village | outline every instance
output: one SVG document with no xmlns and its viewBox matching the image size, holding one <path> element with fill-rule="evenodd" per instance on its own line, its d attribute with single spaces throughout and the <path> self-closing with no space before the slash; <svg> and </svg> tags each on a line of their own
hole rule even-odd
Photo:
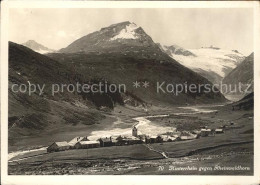
<svg viewBox="0 0 260 185">
<path fill-rule="evenodd" d="M 105 137 L 101 137 L 96 140 L 89 140 L 87 136 L 78 136 L 74 138 L 69 142 L 65 141 L 52 143 L 48 148 L 47 146 L 47 152 L 55 152 L 76 149 L 88 149 L 101 147 L 122 146 L 126 145 L 143 144 L 161 143 L 166 142 L 175 142 L 189 140 L 198 139 L 201 137 L 213 137 L 217 134 L 223 134 L 227 130 L 233 128 L 235 123 L 230 121 L 229 125 L 224 125 L 217 128 L 209 128 L 205 126 L 200 127 L 200 130 L 193 130 L 192 132 L 186 131 L 179 132 L 179 133 L 170 131 L 162 134 L 154 135 L 142 134 L 142 132 L 138 130 L 138 124 L 135 124 L 132 128 L 132 134 L 124 135 L 113 135 Z"/>
</svg>

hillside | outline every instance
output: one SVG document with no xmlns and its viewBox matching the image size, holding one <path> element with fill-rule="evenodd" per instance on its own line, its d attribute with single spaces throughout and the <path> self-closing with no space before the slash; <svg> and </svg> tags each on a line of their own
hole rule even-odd
<svg viewBox="0 0 260 185">
<path fill-rule="evenodd" d="M 239 83 L 245 84 L 242 87 L 242 92 L 228 92 L 225 94 L 231 94 L 244 96 L 254 91 L 254 53 L 253 53 L 246 57 L 244 61 L 229 73 L 223 80 L 223 84 L 230 84 L 232 87 L 231 91 L 234 91 L 236 84 L 238 87 Z M 246 91 L 246 88 L 248 92 L 244 92 Z M 246 85 L 247 83 L 248 85 L 248 86 Z M 250 86 L 249 88 L 247 87 Z"/>
<path fill-rule="evenodd" d="M 88 125 L 99 124 L 101 120 L 105 118 L 102 112 L 98 111 L 99 107 L 105 106 L 110 107 L 110 105 L 118 104 L 122 104 L 122 98 L 120 94 L 116 93 L 112 95 L 106 93 L 100 94 L 83 94 L 71 93 L 66 91 L 57 93 L 53 97 L 51 93 L 51 84 L 67 84 L 74 83 L 80 79 L 81 75 L 72 73 L 72 70 L 65 65 L 58 62 L 21 45 L 9 42 L 9 95 L 8 93 L 9 108 L 8 119 L 9 146 L 16 145 L 21 142 L 21 138 L 33 137 L 48 134 L 46 135 L 52 134 L 48 139 L 50 140 L 57 136 L 54 134 L 69 129 L 71 132 L 77 128 L 88 130 Z M 11 88 L 13 84 L 24 84 L 28 86 L 29 82 L 31 84 L 37 84 L 42 87 L 45 83 L 44 93 L 40 95 L 40 91 L 38 90 L 30 96 L 29 96 L 28 92 L 13 92 Z M 132 97 L 126 96 L 127 99 Z"/>
<path fill-rule="evenodd" d="M 198 73 L 213 83 L 218 84 L 227 74 L 239 64 L 245 57 L 236 50 L 230 51 L 215 47 L 211 46 L 212 47 L 204 47 L 197 49 L 185 49 L 175 45 L 170 46 L 161 46 L 160 48 L 171 57 L 177 61 L 181 64 Z"/>
<path fill-rule="evenodd" d="M 254 92 L 251 92 L 240 100 L 236 102 L 231 104 L 234 111 L 235 110 L 243 110 L 241 109 L 248 110 L 253 110 L 254 108 Z"/>
</svg>

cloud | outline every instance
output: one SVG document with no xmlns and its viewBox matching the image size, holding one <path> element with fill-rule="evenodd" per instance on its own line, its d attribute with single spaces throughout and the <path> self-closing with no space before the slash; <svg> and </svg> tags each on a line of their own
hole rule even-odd
<svg viewBox="0 0 260 185">
<path fill-rule="evenodd" d="M 67 35 L 65 31 L 62 30 L 57 32 L 57 36 L 62 37 L 66 37 Z"/>
</svg>

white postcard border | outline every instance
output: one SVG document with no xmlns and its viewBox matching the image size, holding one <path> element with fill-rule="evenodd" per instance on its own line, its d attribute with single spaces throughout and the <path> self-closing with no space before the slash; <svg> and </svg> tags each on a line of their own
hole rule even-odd
<svg viewBox="0 0 260 185">
<path fill-rule="evenodd" d="M 260 146 L 260 114 L 256 114 L 260 109 L 260 98 L 256 95 L 260 94 L 260 85 L 259 81 L 260 73 L 260 67 L 259 63 L 260 59 L 259 45 L 260 41 L 260 24 L 259 19 L 260 15 L 259 2 L 247 1 L 225 1 L 211 2 L 207 1 L 199 2 L 198 1 L 186 2 L 181 1 L 177 2 L 171 2 L 153 1 L 151 2 L 145 1 L 90 1 L 9 1 L 3 1 L 1 4 L 1 178 L 2 184 L 27 184 L 25 185 L 34 184 L 40 185 L 43 184 L 92 184 L 90 185 L 101 184 L 111 185 L 120 184 L 128 185 L 137 184 L 213 184 L 244 184 L 260 184 L 260 151 L 258 146 Z M 255 97 L 254 118 L 254 163 L 255 167 L 254 172 L 254 176 L 221 176 L 177 175 L 163 175 L 159 176 L 151 175 L 144 175 L 135 176 L 131 175 L 113 176 L 103 175 L 99 176 L 95 175 L 68 175 L 62 176 L 48 175 L 44 176 L 40 175 L 32 175 L 28 176 L 24 175 L 8 175 L 7 171 L 8 161 L 7 140 L 8 132 L 8 50 L 8 12 L 9 8 L 254 8 L 254 51 L 255 55 L 254 70 Z"/>
</svg>

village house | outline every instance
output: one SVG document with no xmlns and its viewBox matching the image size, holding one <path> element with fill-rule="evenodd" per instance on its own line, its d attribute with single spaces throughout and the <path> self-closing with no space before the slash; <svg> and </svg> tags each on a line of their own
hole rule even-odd
<svg viewBox="0 0 260 185">
<path fill-rule="evenodd" d="M 87 137 L 85 136 L 86 137 L 81 137 L 79 136 L 74 138 L 67 144 L 69 144 L 71 149 L 74 149 L 76 144 L 81 141 L 88 141 Z"/>
<path fill-rule="evenodd" d="M 166 135 L 161 135 L 161 137 L 164 143 L 165 142 L 171 142 L 176 141 L 177 138 L 172 136 Z"/>
<path fill-rule="evenodd" d="M 145 142 L 146 135 L 144 134 L 139 134 L 138 137 L 142 142 Z"/>
<path fill-rule="evenodd" d="M 207 126 L 200 126 L 200 129 L 207 129 Z"/>
<path fill-rule="evenodd" d="M 175 141 L 180 141 L 181 140 L 180 135 L 174 134 L 176 135 L 171 135 L 172 138 L 175 138 L 174 142 Z"/>
<path fill-rule="evenodd" d="M 47 152 L 56 152 L 61 151 L 68 150 L 70 149 L 70 145 L 65 141 L 61 142 L 55 142 L 50 145 L 47 149 Z"/>
<path fill-rule="evenodd" d="M 127 145 L 127 143 L 124 139 L 124 137 L 120 135 L 120 137 L 119 135 L 116 139 L 117 141 L 116 145 L 118 146 Z"/>
<path fill-rule="evenodd" d="M 221 134 L 224 133 L 224 130 L 219 128 L 215 130 L 216 135 L 217 134 Z"/>
<path fill-rule="evenodd" d="M 194 130 L 190 133 L 197 135 L 201 133 L 200 132 L 199 130 Z"/>
<path fill-rule="evenodd" d="M 157 136 L 153 135 L 151 136 L 147 136 L 145 140 L 146 143 L 159 143 L 163 142 L 163 138 L 161 136 Z"/>
<path fill-rule="evenodd" d="M 161 137 L 164 143 L 165 142 L 171 142 L 168 140 L 169 136 L 167 135 L 161 135 Z"/>
<path fill-rule="evenodd" d="M 156 140 L 157 136 L 147 136 L 145 140 L 145 143 L 156 143 Z"/>
<path fill-rule="evenodd" d="M 213 136 L 215 134 L 215 130 L 209 129 L 201 129 L 201 134 L 200 132 L 201 137 Z"/>
<path fill-rule="evenodd" d="M 97 140 L 100 142 L 100 146 L 103 147 L 113 146 L 113 144 L 110 137 L 104 137 L 106 138 L 101 138 Z"/>
<path fill-rule="evenodd" d="M 98 141 L 81 141 L 75 144 L 75 146 L 76 149 L 85 149 L 92 148 L 96 148 L 100 147 L 100 142 Z"/>
<path fill-rule="evenodd" d="M 188 131 L 183 131 L 180 136 L 181 140 L 186 140 L 197 139 L 199 136 L 199 134 L 194 134 Z"/>
<path fill-rule="evenodd" d="M 121 136 L 117 137 L 117 145 L 121 145 L 119 146 L 126 145 L 141 144 L 143 141 L 136 137 L 132 136 Z"/>
<path fill-rule="evenodd" d="M 133 136 L 128 136 L 124 138 L 123 139 L 123 140 L 127 145 L 140 144 L 143 142 L 138 138 Z"/>
<path fill-rule="evenodd" d="M 227 125 L 221 125 L 219 128 L 224 130 L 222 131 L 227 130 L 228 130 Z"/>
<path fill-rule="evenodd" d="M 121 137 L 119 136 L 111 136 L 110 139 L 112 143 L 112 146 L 118 146 L 119 144 L 119 140 L 117 140 Z"/>
<path fill-rule="evenodd" d="M 181 140 L 192 140 L 197 138 L 197 135 L 189 135 L 185 136 L 181 136 L 181 138 L 180 136 Z"/>
</svg>

